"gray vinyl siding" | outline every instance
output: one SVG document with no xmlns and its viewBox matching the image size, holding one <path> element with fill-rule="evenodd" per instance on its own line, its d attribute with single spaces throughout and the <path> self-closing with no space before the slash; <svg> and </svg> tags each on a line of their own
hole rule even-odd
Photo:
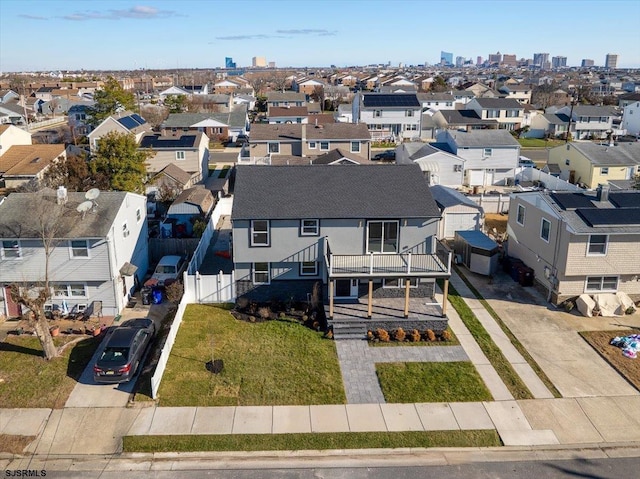
<svg viewBox="0 0 640 479">
<path fill-rule="evenodd" d="M 616 275 L 621 274 L 640 275 L 640 235 L 609 235 L 606 255 L 587 255 L 589 235 L 571 235 L 571 240 L 567 250 L 566 276 L 581 275 L 594 275 L 594 271 L 601 275 Z"/>
</svg>

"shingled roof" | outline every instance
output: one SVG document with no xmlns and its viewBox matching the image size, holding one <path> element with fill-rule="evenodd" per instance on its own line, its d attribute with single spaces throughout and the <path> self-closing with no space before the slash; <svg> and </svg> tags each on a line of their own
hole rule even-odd
<svg viewBox="0 0 640 479">
<path fill-rule="evenodd" d="M 440 212 L 418 165 L 401 165 L 352 166 L 344 165 L 288 166 L 241 166 L 237 168 L 232 215 L 232 220 L 265 219 L 337 218 L 425 218 L 440 217 Z"/>
</svg>

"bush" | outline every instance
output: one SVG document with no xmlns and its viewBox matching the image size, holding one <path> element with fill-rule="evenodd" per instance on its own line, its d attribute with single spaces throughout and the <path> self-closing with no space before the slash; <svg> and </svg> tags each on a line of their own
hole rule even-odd
<svg viewBox="0 0 640 479">
<path fill-rule="evenodd" d="M 180 282 L 176 281 L 168 285 L 165 289 L 167 300 L 175 304 L 179 303 L 183 295 L 184 291 L 183 285 Z"/>
<path fill-rule="evenodd" d="M 443 341 L 450 341 L 452 340 L 452 336 L 450 332 L 448 330 L 444 330 L 441 336 Z"/>
<path fill-rule="evenodd" d="M 425 332 L 425 339 L 428 341 L 432 342 L 436 340 L 436 336 L 433 330 L 429 329 L 428 328 Z"/>
<path fill-rule="evenodd" d="M 379 340 L 385 342 L 389 342 L 390 340 L 390 335 L 385 329 L 379 328 L 376 331 L 376 335 Z"/>
<path fill-rule="evenodd" d="M 367 338 L 369 341 L 373 341 L 375 338 L 374 333 L 370 330 L 368 330 L 367 333 Z"/>
<path fill-rule="evenodd" d="M 420 342 L 421 340 L 421 336 L 420 332 L 416 329 L 415 329 L 411 332 L 410 339 L 413 342 Z"/>
<path fill-rule="evenodd" d="M 271 311 L 269 307 L 260 307 L 258 310 L 258 314 L 260 318 L 265 319 L 269 319 L 271 314 Z"/>
<path fill-rule="evenodd" d="M 399 328 L 393 331 L 393 339 L 399 342 L 403 342 L 406 338 L 406 334 L 403 328 Z"/>
</svg>

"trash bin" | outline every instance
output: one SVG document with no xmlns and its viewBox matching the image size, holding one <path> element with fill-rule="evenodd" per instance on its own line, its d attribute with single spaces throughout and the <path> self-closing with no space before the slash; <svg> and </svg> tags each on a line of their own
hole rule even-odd
<svg viewBox="0 0 640 479">
<path fill-rule="evenodd" d="M 521 286 L 525 287 L 529 286 L 533 286 L 534 270 L 531 268 L 524 266 L 518 269 L 518 281 Z"/>
<path fill-rule="evenodd" d="M 153 299 L 152 294 L 153 290 L 149 287 L 142 287 L 141 290 L 142 305 L 149 305 L 151 304 Z"/>
<path fill-rule="evenodd" d="M 153 300 L 153 304 L 161 304 L 162 302 L 162 289 L 158 288 L 153 288 L 152 294 Z"/>
</svg>

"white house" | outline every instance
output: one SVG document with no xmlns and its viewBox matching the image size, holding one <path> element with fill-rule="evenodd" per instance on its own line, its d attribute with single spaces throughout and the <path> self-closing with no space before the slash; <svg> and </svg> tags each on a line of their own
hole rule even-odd
<svg viewBox="0 0 640 479">
<path fill-rule="evenodd" d="M 445 130 L 438 135 L 438 142 L 434 146 L 449 152 L 465 160 L 464 184 L 471 186 L 487 186 L 505 184 L 509 178 L 513 178 L 514 170 L 518 165 L 520 153 L 520 145 L 507 130 L 481 130 L 461 131 Z"/>
<path fill-rule="evenodd" d="M 32 143 L 31 134 L 24 130 L 13 125 L 7 124 L 2 124 L 0 127 L 0 156 L 7 152 L 8 149 L 15 145 L 31 145 Z"/>
<path fill-rule="evenodd" d="M 90 149 L 93 153 L 97 148 L 99 140 L 111 132 L 116 132 L 124 134 L 133 134 L 138 143 L 145 133 L 150 132 L 152 128 L 150 124 L 136 113 L 128 112 L 121 112 L 107 118 L 94 129 L 88 135 Z"/>
<path fill-rule="evenodd" d="M 393 140 L 402 139 L 409 139 L 420 136 L 421 130 L 421 118 L 422 106 L 415 93 L 393 93 L 389 94 L 379 93 L 360 93 L 353 101 L 353 122 L 367 124 L 372 140 L 378 140 L 389 139 Z"/>
<path fill-rule="evenodd" d="M 421 142 L 406 142 L 396 147 L 396 164 L 406 164 L 415 163 L 419 165 L 425 177 L 430 185 L 443 185 L 455 187 L 463 185 L 465 160 L 455 155 Z"/>
<path fill-rule="evenodd" d="M 640 101 L 636 101 L 638 102 L 628 104 L 623 111 L 622 128 L 626 130 L 627 134 L 631 135 L 640 136 Z"/>
</svg>

